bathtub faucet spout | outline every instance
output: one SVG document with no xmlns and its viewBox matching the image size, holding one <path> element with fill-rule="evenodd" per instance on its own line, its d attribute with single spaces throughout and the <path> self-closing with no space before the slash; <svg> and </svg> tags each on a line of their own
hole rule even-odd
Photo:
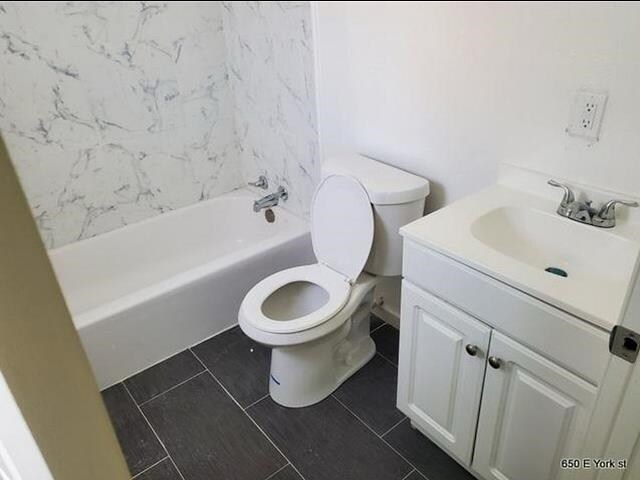
<svg viewBox="0 0 640 480">
<path fill-rule="evenodd" d="M 271 194 L 265 196 L 253 202 L 253 208 L 254 212 L 258 212 L 263 209 L 272 207 L 277 206 L 280 200 L 286 201 L 288 198 L 288 193 L 286 189 L 282 186 L 280 186 L 277 191 Z"/>
</svg>

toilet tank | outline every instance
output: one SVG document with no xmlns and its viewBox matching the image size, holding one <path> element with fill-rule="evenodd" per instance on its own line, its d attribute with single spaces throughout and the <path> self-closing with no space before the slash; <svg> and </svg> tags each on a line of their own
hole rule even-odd
<svg viewBox="0 0 640 480">
<path fill-rule="evenodd" d="M 372 205 L 374 216 L 374 236 L 371 251 L 364 270 L 369 273 L 381 276 L 394 276 L 401 275 L 402 267 L 402 239 L 398 232 L 400 228 L 423 215 L 425 199 L 429 195 L 430 188 L 428 180 L 364 156 L 355 154 L 333 156 L 322 164 L 322 174 L 323 178 L 329 175 L 349 175 L 359 180 L 366 190 Z"/>
</svg>

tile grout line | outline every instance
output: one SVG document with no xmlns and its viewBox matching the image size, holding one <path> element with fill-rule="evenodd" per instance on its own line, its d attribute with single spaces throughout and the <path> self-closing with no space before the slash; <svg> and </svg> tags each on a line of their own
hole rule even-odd
<svg viewBox="0 0 640 480">
<path fill-rule="evenodd" d="M 141 475 L 146 472 L 163 462 L 169 458 L 168 454 L 160 460 L 151 465 L 147 467 L 130 478 L 133 480 Z"/>
<path fill-rule="evenodd" d="M 170 460 L 173 466 L 180 476 L 182 480 L 185 480 L 185 478 L 180 470 L 171 456 L 169 456 L 169 460 Z"/>
<path fill-rule="evenodd" d="M 370 431 L 377 437 L 381 440 L 392 450 L 401 458 L 412 468 L 420 473 L 413 463 L 411 462 L 391 445 L 381 436 L 374 431 L 370 426 L 334 395 L 332 393 L 331 397 L 333 398 Z M 385 435 L 402 423 L 406 418 L 390 429 L 388 432 L 385 432 Z"/>
<path fill-rule="evenodd" d="M 409 417 L 404 416 L 403 414 L 403 418 L 397 422 L 391 427 L 383 433 L 378 435 L 381 437 L 383 437 L 395 428 L 401 423 Z"/>
<path fill-rule="evenodd" d="M 223 390 L 240 409 L 259 431 L 280 454 L 285 459 L 287 463 L 291 465 L 295 472 L 300 476 L 302 480 L 306 480 L 297 468 L 268 435 L 264 431 L 240 404 L 218 379 L 192 350 L 189 349 L 191 352 Z M 265 399 L 265 395 L 260 401 Z M 259 401 L 254 403 L 255 404 L 259 403 Z"/>
<path fill-rule="evenodd" d="M 380 325 L 371 330 L 370 330 L 369 334 L 371 335 L 373 333 L 386 325 L 388 325 L 383 321 L 384 322 Z"/>
<path fill-rule="evenodd" d="M 302 480 L 305 480 L 305 478 L 298 469 L 282 451 L 275 443 L 257 423 L 249 414 L 248 412 L 243 410 L 243 412 L 255 426 L 262 434 L 274 447 L 282 456 L 292 467 L 297 474 L 299 475 Z M 224 390 L 224 387 L 215 376 L 211 373 L 213 377 L 221 386 Z"/>
<path fill-rule="evenodd" d="M 398 367 L 398 365 L 388 358 L 383 355 L 377 350 L 376 349 L 376 354 L 389 363 L 397 369 Z"/>
<path fill-rule="evenodd" d="M 289 466 L 291 465 L 293 469 L 293 466 L 289 463 L 288 463 L 282 467 L 267 477 L 265 480 L 269 480 L 273 478 L 279 473 Z"/>
<path fill-rule="evenodd" d="M 253 402 L 246 407 L 243 408 L 245 411 L 258 403 L 268 397 L 269 397 L 269 394 L 266 394 L 257 400 Z"/>
<path fill-rule="evenodd" d="M 416 473 L 420 479 L 425 480 L 430 480 L 423 474 L 419 470 L 415 469 L 413 473 Z M 474 476 L 472 480 L 476 480 Z"/>
<path fill-rule="evenodd" d="M 282 456 L 288 462 L 268 476 L 265 480 L 269 480 L 290 465 L 294 471 L 304 479 L 299 471 L 288 458 L 248 413 L 247 410 L 256 405 L 269 396 L 267 393 L 244 408 L 190 347 L 187 349 L 195 358 L 204 370 L 197 373 L 150 398 L 140 403 L 136 401 L 128 387 L 125 384 L 126 379 L 121 382 L 125 390 L 134 403 L 157 439 L 165 451 L 166 456 L 143 470 L 132 477 L 132 480 L 136 478 L 166 460 L 169 459 L 180 476 L 182 480 L 186 479 L 175 463 L 164 443 L 160 438 L 155 429 L 142 410 L 141 407 L 179 387 L 193 379 L 205 373 L 209 373 L 216 382 L 257 428 Z M 372 429 L 369 425 L 334 395 L 330 394 L 336 401 L 385 444 L 409 465 L 413 469 L 400 480 L 404 480 L 415 472 L 423 477 L 413 464 L 386 441 L 383 437 L 392 431 L 406 419 L 406 416 L 380 435 Z M 376 352 L 381 358 L 396 368 L 398 366 L 392 361 L 377 351 Z M 369 332 L 371 334 L 388 325 L 384 322 Z"/>
<path fill-rule="evenodd" d="M 383 437 L 389 433 L 407 419 L 409 417 L 403 416 L 403 418 L 383 433 L 379 435 L 375 431 L 374 433 L 387 445 L 414 469 L 406 475 L 402 480 L 404 480 L 415 472 L 416 472 L 422 477 L 424 477 L 420 471 L 410 462 L 385 440 Z M 376 354 L 380 356 L 384 360 L 398 370 L 398 365 L 382 354 L 376 349 Z M 333 397 L 346 409 L 359 420 L 368 427 L 368 425 L 336 397 Z M 383 321 L 383 323 L 372 331 L 369 333 L 371 334 L 385 326 L 391 326 Z M 374 431 L 370 428 L 371 431 Z"/>
<path fill-rule="evenodd" d="M 124 383 L 122 383 L 123 387 L 136 406 L 136 407 L 155 436 L 159 442 L 178 473 L 182 480 L 186 480 L 182 473 L 177 466 L 173 460 L 169 452 L 164 443 L 160 438 L 153 426 L 144 413 L 140 407 L 136 402 L 128 388 Z"/>
<path fill-rule="evenodd" d="M 173 386 L 162 392 L 138 404 L 141 407 L 154 400 L 179 387 L 184 384 L 198 376 L 207 372 L 203 370 L 197 373 Z"/>
<path fill-rule="evenodd" d="M 405 480 L 411 476 L 414 472 L 417 472 L 414 467 L 414 469 L 413 470 L 409 472 L 406 476 L 401 479 L 401 480 Z"/>
</svg>

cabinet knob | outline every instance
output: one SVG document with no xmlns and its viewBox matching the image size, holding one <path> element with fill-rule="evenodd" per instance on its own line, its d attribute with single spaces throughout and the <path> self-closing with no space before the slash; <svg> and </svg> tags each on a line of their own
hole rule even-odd
<svg viewBox="0 0 640 480">
<path fill-rule="evenodd" d="M 490 356 L 488 359 L 488 362 L 491 367 L 495 369 L 499 369 L 501 366 L 503 362 L 502 361 L 500 358 L 494 356 Z"/>
<path fill-rule="evenodd" d="M 476 345 L 468 344 L 467 344 L 465 348 L 466 352 L 471 356 L 476 356 L 479 350 L 477 346 Z"/>
</svg>

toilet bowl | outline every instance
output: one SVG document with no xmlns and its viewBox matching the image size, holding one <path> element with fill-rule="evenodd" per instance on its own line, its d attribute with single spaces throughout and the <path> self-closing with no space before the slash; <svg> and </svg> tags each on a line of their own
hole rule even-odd
<svg viewBox="0 0 640 480">
<path fill-rule="evenodd" d="M 260 343 L 272 347 L 271 364 L 269 379 L 269 394 L 275 402 L 287 407 L 301 407 L 314 404 L 324 399 L 354 373 L 367 363 L 375 354 L 375 345 L 369 334 L 369 318 L 374 286 L 379 282 L 379 278 L 363 273 L 351 289 L 347 303 L 331 316 L 317 318 L 317 325 L 307 329 L 285 333 L 268 332 L 258 323 L 247 320 L 252 317 L 241 308 L 240 321 L 241 327 L 247 336 Z"/>
<path fill-rule="evenodd" d="M 269 392 L 274 401 L 286 407 L 306 407 L 324 399 L 375 355 L 375 345 L 369 334 L 369 319 L 374 289 L 381 279 L 381 274 L 399 274 L 400 258 L 389 259 L 389 252 L 399 252 L 394 243 L 399 225 L 393 223 L 418 218 L 421 214 L 429 183 L 404 171 L 399 177 L 396 169 L 357 155 L 347 160 L 356 175 L 350 175 L 350 170 L 334 173 L 328 170 L 313 196 L 311 214 L 311 237 L 317 263 L 280 271 L 259 282 L 246 294 L 239 311 L 239 325 L 250 338 L 272 348 Z M 394 204 L 386 204 L 382 207 L 383 215 L 375 215 L 371 191 L 402 189 L 414 189 L 412 199 Z M 385 185 L 391 171 L 403 182 Z M 366 268 L 374 259 L 375 268 Z M 372 247 L 378 245 L 375 256 Z M 384 208 L 396 204 L 394 209 Z M 374 232 L 379 236 L 376 243 Z M 393 231 L 388 232 L 391 223 Z"/>
</svg>

